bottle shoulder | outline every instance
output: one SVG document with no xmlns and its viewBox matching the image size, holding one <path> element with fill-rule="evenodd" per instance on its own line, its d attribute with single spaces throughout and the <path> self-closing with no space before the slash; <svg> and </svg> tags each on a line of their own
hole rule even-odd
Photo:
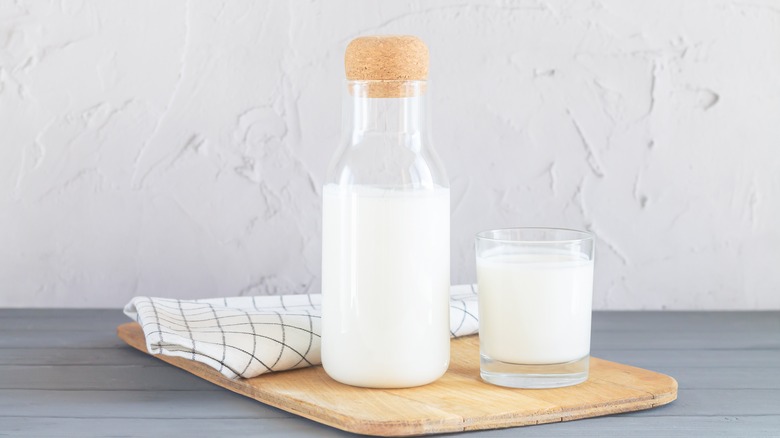
<svg viewBox="0 0 780 438">
<path fill-rule="evenodd" d="M 449 187 L 448 179 L 442 163 L 431 144 L 414 138 L 396 138 L 385 136 L 378 137 L 365 136 L 357 142 L 346 142 L 341 145 L 333 156 L 326 178 L 327 184 L 340 184 L 417 187 Z"/>
</svg>

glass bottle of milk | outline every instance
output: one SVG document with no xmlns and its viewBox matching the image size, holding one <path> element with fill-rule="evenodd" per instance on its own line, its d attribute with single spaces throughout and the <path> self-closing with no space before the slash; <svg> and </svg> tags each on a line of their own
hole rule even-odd
<svg viewBox="0 0 780 438">
<path fill-rule="evenodd" d="M 322 333 L 322 363 L 327 374 L 337 381 L 354 386 L 381 388 L 411 387 L 429 383 L 444 375 L 449 363 L 450 198 L 446 173 L 430 142 L 426 121 L 428 49 L 420 39 L 408 36 L 357 37 L 347 48 L 345 59 L 347 77 L 343 113 L 343 140 L 330 165 L 323 190 Z"/>
</svg>

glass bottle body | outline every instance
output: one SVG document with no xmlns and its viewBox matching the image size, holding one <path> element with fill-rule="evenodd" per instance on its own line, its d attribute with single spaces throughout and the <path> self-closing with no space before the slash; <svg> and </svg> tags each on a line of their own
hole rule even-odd
<svg viewBox="0 0 780 438">
<path fill-rule="evenodd" d="M 400 97 L 371 97 L 375 81 L 350 81 L 347 86 L 344 116 L 344 141 L 332 161 L 323 191 L 323 272 L 322 359 L 325 370 L 334 379 L 350 385 L 370 387 L 409 387 L 430 383 L 443 375 L 449 365 L 449 190 L 445 172 L 427 136 L 425 81 L 395 81 L 379 85 L 398 87 Z"/>
</svg>

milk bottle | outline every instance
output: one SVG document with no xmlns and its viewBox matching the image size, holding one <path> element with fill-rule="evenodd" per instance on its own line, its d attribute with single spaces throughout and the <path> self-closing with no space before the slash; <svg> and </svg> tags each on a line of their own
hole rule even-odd
<svg viewBox="0 0 780 438">
<path fill-rule="evenodd" d="M 429 140 L 426 119 L 428 50 L 423 42 L 409 35 L 355 38 L 348 47 L 345 58 L 347 81 L 343 120 L 344 139 L 330 166 L 323 191 L 322 360 L 325 371 L 334 379 L 349 385 L 379 388 L 411 387 L 430 383 L 444 374 L 449 364 L 449 217 L 449 190 L 445 171 Z"/>
</svg>

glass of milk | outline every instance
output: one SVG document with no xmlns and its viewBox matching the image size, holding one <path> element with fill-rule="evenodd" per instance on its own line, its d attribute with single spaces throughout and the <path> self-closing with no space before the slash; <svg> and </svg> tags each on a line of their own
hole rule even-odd
<svg viewBox="0 0 780 438">
<path fill-rule="evenodd" d="M 519 388 L 552 388 L 579 384 L 588 379 L 591 323 L 594 253 L 595 244 L 593 235 L 583 231 L 549 228 L 510 228 L 482 232 L 476 235 L 476 255 L 479 301 L 481 376 L 483 380 L 496 385 Z"/>
</svg>

